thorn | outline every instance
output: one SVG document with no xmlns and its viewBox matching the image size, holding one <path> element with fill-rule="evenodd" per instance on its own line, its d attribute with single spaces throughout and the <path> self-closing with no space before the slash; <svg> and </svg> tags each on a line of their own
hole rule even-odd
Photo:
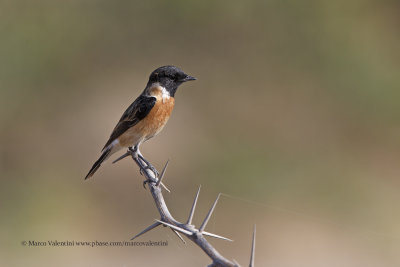
<svg viewBox="0 0 400 267">
<path fill-rule="evenodd" d="M 132 240 L 149 231 L 155 228 L 160 225 L 162 224 L 158 222 L 157 222 L 153 224 L 148 227 L 138 234 L 136 235 L 132 238 L 130 239 Z"/>
<path fill-rule="evenodd" d="M 125 158 L 126 157 L 130 156 L 132 152 L 128 151 L 127 152 L 112 162 L 113 164 Z"/>
<path fill-rule="evenodd" d="M 171 192 L 162 182 L 160 183 L 163 188 L 169 193 L 171 193 Z"/>
<path fill-rule="evenodd" d="M 167 167 L 169 163 L 169 159 L 168 159 L 161 173 L 160 177 L 159 177 L 157 182 L 156 185 L 157 186 L 159 186 L 163 178 Z"/>
<path fill-rule="evenodd" d="M 233 261 L 236 265 L 236 266 L 240 266 L 240 264 L 234 259 L 232 259 Z"/>
<path fill-rule="evenodd" d="M 255 249 L 256 233 L 256 225 L 254 225 L 253 235 L 252 244 L 251 252 L 250 261 L 249 267 L 254 267 L 254 261 L 255 253 Z"/>
<path fill-rule="evenodd" d="M 199 229 L 200 234 L 205 228 L 215 208 L 221 194 L 219 193 L 213 205 L 209 211 L 200 228 Z"/>
<path fill-rule="evenodd" d="M 180 234 L 175 230 L 171 228 L 171 229 L 181 240 L 185 245 L 186 243 L 186 242 Z"/>
<path fill-rule="evenodd" d="M 171 227 L 173 229 L 183 233 L 187 235 L 192 235 L 192 232 L 189 231 L 177 226 L 173 225 L 169 223 L 158 220 L 155 220 L 158 222 L 164 225 Z"/>
<path fill-rule="evenodd" d="M 208 236 L 224 240 L 233 242 L 234 241 L 230 239 L 225 237 L 221 236 L 211 233 L 203 231 L 202 234 Z"/>
<path fill-rule="evenodd" d="M 199 195 L 201 187 L 201 184 L 199 187 L 193 203 L 191 208 L 189 217 L 186 224 L 191 225 L 194 213 L 197 203 L 197 202 Z"/>
</svg>

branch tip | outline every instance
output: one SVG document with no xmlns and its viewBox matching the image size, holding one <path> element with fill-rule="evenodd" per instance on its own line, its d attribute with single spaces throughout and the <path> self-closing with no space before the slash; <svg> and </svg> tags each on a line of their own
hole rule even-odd
<svg viewBox="0 0 400 267">
<path fill-rule="evenodd" d="M 252 244 L 251 251 L 250 262 L 249 267 L 254 267 L 254 261 L 255 253 L 255 249 L 256 233 L 256 225 L 254 225 L 253 233 Z"/>
<path fill-rule="evenodd" d="M 185 245 L 186 243 L 186 242 L 183 238 L 180 234 L 178 234 L 180 233 L 175 230 L 171 228 L 171 229 L 179 238 Z"/>
<path fill-rule="evenodd" d="M 165 165 L 164 166 L 164 167 L 156 184 L 156 186 L 159 186 L 163 178 L 167 167 L 169 163 L 169 159 L 168 159 Z"/>
<path fill-rule="evenodd" d="M 155 223 L 149 226 L 141 232 L 136 235 L 132 238 L 130 239 L 133 240 L 138 237 L 155 228 L 160 225 L 162 224 L 158 222 Z"/>
<path fill-rule="evenodd" d="M 235 266 L 240 266 L 240 264 L 234 259 L 232 259 L 233 263 L 237 265 Z"/>
<path fill-rule="evenodd" d="M 202 234 L 208 236 L 224 240 L 232 242 L 234 241 L 230 239 L 225 237 L 221 236 L 211 233 L 204 231 L 203 230 Z"/>
<path fill-rule="evenodd" d="M 186 224 L 191 225 L 194 214 L 195 209 L 197 204 L 197 202 L 199 195 L 201 187 L 201 186 L 200 184 L 197 192 L 193 203 L 190 211 L 189 217 Z"/>
<path fill-rule="evenodd" d="M 155 220 L 158 222 L 166 226 L 168 226 L 173 229 L 183 233 L 189 236 L 193 235 L 191 234 L 193 233 L 189 231 L 182 228 L 166 222 L 158 220 Z"/>
<path fill-rule="evenodd" d="M 221 194 L 222 193 L 219 193 L 214 203 L 213 204 L 213 205 L 209 211 L 200 228 L 199 229 L 200 234 L 205 228 L 215 208 Z"/>
<path fill-rule="evenodd" d="M 127 152 L 112 162 L 112 164 L 113 164 L 125 158 L 126 157 L 130 156 L 132 152 L 131 152 L 128 150 Z"/>
<path fill-rule="evenodd" d="M 169 193 L 171 193 L 171 192 L 161 181 L 160 185 Z"/>
</svg>

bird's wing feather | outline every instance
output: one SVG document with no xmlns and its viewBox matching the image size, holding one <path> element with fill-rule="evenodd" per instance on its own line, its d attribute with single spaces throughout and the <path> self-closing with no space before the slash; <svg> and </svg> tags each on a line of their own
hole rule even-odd
<svg viewBox="0 0 400 267">
<path fill-rule="evenodd" d="M 133 126 L 146 117 L 155 104 L 157 99 L 154 97 L 144 95 L 140 95 L 127 109 L 123 114 L 119 121 L 115 127 L 109 139 L 102 150 L 109 146 L 112 142 L 120 136 L 127 130 Z"/>
</svg>

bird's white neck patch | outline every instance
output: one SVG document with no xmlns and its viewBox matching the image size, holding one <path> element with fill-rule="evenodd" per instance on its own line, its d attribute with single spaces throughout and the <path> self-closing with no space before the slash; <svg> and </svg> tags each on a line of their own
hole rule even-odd
<svg viewBox="0 0 400 267">
<path fill-rule="evenodd" d="M 165 87 L 161 87 L 162 89 L 162 99 L 163 103 L 170 98 L 170 93 L 166 89 Z"/>
<path fill-rule="evenodd" d="M 168 90 L 164 87 L 162 86 L 158 83 L 157 83 L 153 85 L 149 88 L 149 94 L 157 98 L 161 98 L 163 102 L 164 104 L 166 100 L 169 100 L 170 96 L 170 94 Z"/>
</svg>

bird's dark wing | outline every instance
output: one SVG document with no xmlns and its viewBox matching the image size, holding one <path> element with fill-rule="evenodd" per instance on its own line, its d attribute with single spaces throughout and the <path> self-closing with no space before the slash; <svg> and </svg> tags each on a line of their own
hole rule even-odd
<svg viewBox="0 0 400 267">
<path fill-rule="evenodd" d="M 115 127 L 109 139 L 105 145 L 103 150 L 109 145 L 117 138 L 130 128 L 135 125 L 144 118 L 145 118 L 156 103 L 156 99 L 157 98 L 143 95 L 140 95 L 127 109 L 123 114 L 118 123 Z"/>
</svg>

